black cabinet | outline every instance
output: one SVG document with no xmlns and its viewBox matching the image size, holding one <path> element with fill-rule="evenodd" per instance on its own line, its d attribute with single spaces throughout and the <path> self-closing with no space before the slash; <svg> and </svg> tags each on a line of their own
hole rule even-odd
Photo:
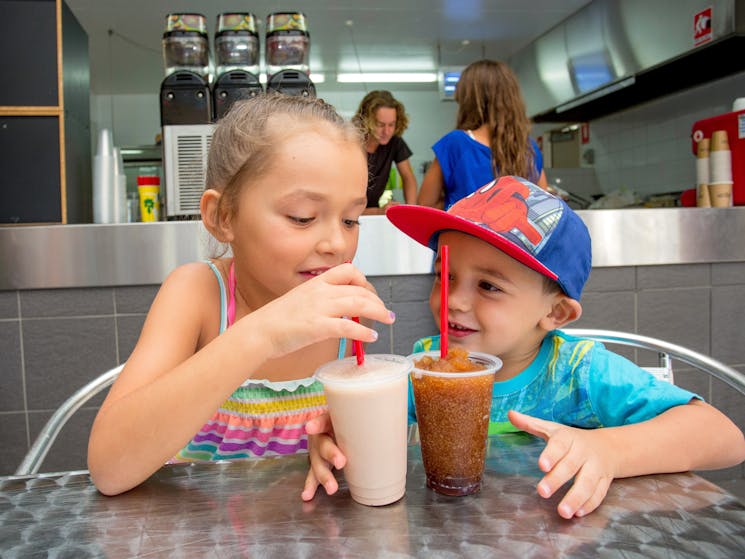
<svg viewBox="0 0 745 559">
<path fill-rule="evenodd" d="M 92 221 L 91 185 L 90 88 L 87 35 L 63 0 L 0 0 L 0 74 L 3 84 L 0 88 L 0 224 L 59 223 L 84 223 Z"/>
<path fill-rule="evenodd" d="M 61 222 L 61 193 L 59 185 L 60 167 L 60 139 L 59 119 L 54 116 L 0 116 L 0 151 L 3 171 L 0 186 L 0 219 L 3 224 L 12 223 Z"/>
<path fill-rule="evenodd" d="M 0 21 L 0 73 L 3 77 L 3 86 L 0 90 L 0 106 L 54 106 L 58 105 L 57 28 L 55 2 L 51 0 L 44 1 L 0 1 L 0 11 L 3 15 Z"/>
</svg>

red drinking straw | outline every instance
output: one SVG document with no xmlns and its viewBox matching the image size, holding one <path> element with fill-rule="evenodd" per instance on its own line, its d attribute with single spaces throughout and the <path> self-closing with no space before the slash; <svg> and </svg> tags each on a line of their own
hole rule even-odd
<svg viewBox="0 0 745 559">
<path fill-rule="evenodd" d="M 363 343 L 359 340 L 353 340 L 354 352 L 356 356 L 357 365 L 360 366 L 364 364 L 364 348 Z M 353 316 L 352 320 L 358 324 L 360 323 L 359 317 Z M 345 263 L 350 263 L 351 265 L 352 260 L 345 260 L 344 264 Z"/>
<path fill-rule="evenodd" d="M 445 359 L 448 352 L 448 302 L 449 280 L 449 246 L 444 244 L 441 248 L 441 302 L 440 317 L 441 327 L 440 350 L 441 358 Z"/>
<path fill-rule="evenodd" d="M 359 340 L 354 339 L 353 341 L 354 353 L 355 351 L 357 365 L 360 366 L 364 364 L 364 348 L 363 343 Z M 353 316 L 352 319 L 355 322 L 359 324 L 360 322 L 359 317 Z"/>
</svg>

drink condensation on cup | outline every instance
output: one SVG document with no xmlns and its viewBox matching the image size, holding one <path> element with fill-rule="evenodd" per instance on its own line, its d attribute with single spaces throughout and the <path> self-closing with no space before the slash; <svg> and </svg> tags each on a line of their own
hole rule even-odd
<svg viewBox="0 0 745 559">
<path fill-rule="evenodd" d="M 481 370 L 462 372 L 445 372 L 425 370 L 416 365 L 424 357 L 438 358 L 440 352 L 425 352 L 408 356 L 413 364 L 411 378 L 414 395 L 420 442 L 427 486 L 437 492 L 458 497 L 480 491 L 484 467 L 493 387 L 496 371 L 502 367 L 502 361 L 495 356 L 474 352 L 468 353 L 468 358 L 474 365 L 481 366 Z"/>
<path fill-rule="evenodd" d="M 343 470 L 352 498 L 361 504 L 373 506 L 386 505 L 401 499 L 405 492 L 407 461 L 408 384 L 407 379 L 412 363 L 403 356 L 381 354 L 367 354 L 362 365 L 357 365 L 355 357 L 333 361 L 319 367 L 314 376 L 322 383 L 337 443 L 348 460 Z"/>
</svg>

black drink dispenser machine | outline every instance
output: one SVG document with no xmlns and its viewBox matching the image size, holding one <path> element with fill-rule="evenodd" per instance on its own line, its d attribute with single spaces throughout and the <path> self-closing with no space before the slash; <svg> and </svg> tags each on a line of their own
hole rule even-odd
<svg viewBox="0 0 745 559">
<path fill-rule="evenodd" d="M 260 51 L 256 17 L 249 12 L 231 12 L 218 15 L 214 46 L 216 79 L 213 80 L 205 15 L 192 13 L 168 14 L 162 42 L 166 77 L 161 84 L 160 101 L 165 188 L 164 216 L 168 219 L 198 219 L 200 198 L 205 186 L 207 156 L 215 121 L 226 114 L 234 102 L 241 99 L 249 99 L 263 92 L 260 77 Z M 275 12 L 266 17 L 265 56 L 267 89 L 290 95 L 316 96 L 316 89 L 309 76 L 309 57 L 310 39 L 304 14 L 300 12 Z"/>
</svg>

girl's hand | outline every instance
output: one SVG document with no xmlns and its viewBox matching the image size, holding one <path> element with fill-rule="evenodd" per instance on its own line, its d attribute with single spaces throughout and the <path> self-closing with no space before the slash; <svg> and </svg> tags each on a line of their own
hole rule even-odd
<svg viewBox="0 0 745 559">
<path fill-rule="evenodd" d="M 333 430 L 329 415 L 325 413 L 309 421 L 306 425 L 306 430 L 308 434 L 310 467 L 301 497 L 305 501 L 310 501 L 314 496 L 318 486 L 322 484 L 328 495 L 334 494 L 338 489 L 338 484 L 331 470 L 332 468 L 341 469 L 346 463 L 346 458 L 336 445 L 333 436 Z"/>
<path fill-rule="evenodd" d="M 519 429 L 542 438 L 548 443 L 539 457 L 538 466 L 546 474 L 537 485 L 537 491 L 543 498 L 549 498 L 562 486 L 574 477 L 574 483 L 557 507 L 559 515 L 567 519 L 584 516 L 595 510 L 602 502 L 615 475 L 616 454 L 620 449 L 613 448 L 604 435 L 604 429 L 579 429 L 533 417 L 511 410 L 508 414 L 510 422 Z"/>
<path fill-rule="evenodd" d="M 236 326 L 248 320 L 251 324 L 251 336 L 259 332 L 268 338 L 268 358 L 277 358 L 312 344 L 331 338 L 342 338 L 355 339 L 365 342 L 374 342 L 378 337 L 377 332 L 366 326 L 344 318 L 356 316 L 387 324 L 393 323 L 394 315 L 374 292 L 363 274 L 351 264 L 341 264 L 307 281 L 241 319 Z"/>
</svg>

